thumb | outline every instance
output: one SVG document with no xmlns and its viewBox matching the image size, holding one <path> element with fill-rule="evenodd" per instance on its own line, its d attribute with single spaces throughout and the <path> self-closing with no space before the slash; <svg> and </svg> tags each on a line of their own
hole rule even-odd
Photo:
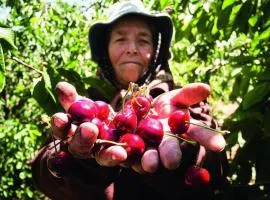
<svg viewBox="0 0 270 200">
<path fill-rule="evenodd" d="M 60 81 L 62 82 L 57 83 L 55 90 L 58 97 L 58 99 L 60 103 L 64 109 L 66 111 L 67 111 L 71 104 L 79 98 L 79 96 L 77 92 L 75 87 L 69 83 L 64 81 Z"/>
</svg>

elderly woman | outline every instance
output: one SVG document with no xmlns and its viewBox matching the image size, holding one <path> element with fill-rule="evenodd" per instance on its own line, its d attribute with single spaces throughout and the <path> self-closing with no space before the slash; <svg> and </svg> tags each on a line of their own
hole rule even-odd
<svg viewBox="0 0 270 200">
<path fill-rule="evenodd" d="M 191 124 L 187 132 L 190 138 L 199 142 L 195 146 L 187 142 L 183 142 L 174 137 L 164 136 L 159 146 L 147 148 L 139 161 L 127 164 L 127 151 L 123 146 L 113 145 L 98 152 L 93 155 L 99 132 L 97 126 L 90 122 L 84 122 L 74 129 L 70 130 L 75 135 L 65 143 L 52 142 L 41 148 L 33 162 L 33 178 L 38 188 L 46 195 L 52 199 L 126 199 L 131 200 L 150 199 L 185 199 L 190 198 L 209 199 L 213 198 L 215 193 L 226 181 L 226 173 L 227 161 L 224 152 L 225 141 L 223 137 L 211 130 Z M 172 21 L 166 13 L 159 13 L 151 14 L 143 5 L 141 1 L 125 1 L 113 5 L 108 14 L 108 20 L 95 23 L 89 30 L 89 41 L 91 49 L 92 58 L 99 66 L 97 76 L 110 83 L 117 91 L 113 99 L 108 99 L 93 86 L 89 90 L 89 98 L 93 100 L 101 100 L 107 102 L 117 112 L 121 107 L 122 101 L 131 83 L 135 83 L 139 86 L 145 85 L 149 90 L 149 94 L 153 97 L 155 111 L 163 122 L 167 120 L 170 113 L 176 110 L 184 109 L 189 112 L 192 119 L 202 124 L 207 124 L 215 129 L 215 124 L 209 113 L 209 109 L 205 101 L 210 93 L 209 85 L 197 83 L 189 84 L 182 88 L 176 88 L 173 82 L 168 63 L 170 56 L 169 50 L 173 29 Z M 48 164 L 48 159 L 54 154 L 57 149 L 64 149 L 72 155 L 72 168 L 62 176 L 55 173 L 53 167 Z M 56 87 L 59 101 L 66 112 L 74 101 L 87 98 L 79 95 L 73 86 L 65 82 L 59 82 Z M 185 179 L 185 175 L 190 166 L 201 166 L 210 173 L 210 182 L 198 187 L 191 187 Z M 69 119 L 67 113 L 56 113 L 52 118 L 52 134 L 57 138 L 61 138 L 61 135 L 66 135 L 66 129 Z"/>
</svg>

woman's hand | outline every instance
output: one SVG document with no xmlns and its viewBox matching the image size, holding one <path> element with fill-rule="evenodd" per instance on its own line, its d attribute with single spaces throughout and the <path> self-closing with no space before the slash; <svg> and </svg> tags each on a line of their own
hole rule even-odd
<svg viewBox="0 0 270 200">
<path fill-rule="evenodd" d="M 56 90 L 59 101 L 66 113 L 57 113 L 52 116 L 52 131 L 54 136 L 59 139 L 63 139 L 67 137 L 67 135 L 72 135 L 71 139 L 68 139 L 69 147 L 69 151 L 76 157 L 86 159 L 93 158 L 92 150 L 99 134 L 97 126 L 90 122 L 81 123 L 78 127 L 75 125 L 70 126 L 70 118 L 67 113 L 68 110 L 71 104 L 76 101 L 85 98 L 79 95 L 74 87 L 68 83 L 64 82 L 57 83 Z M 169 130 L 167 123 L 169 114 L 176 110 L 180 109 L 188 112 L 188 107 L 206 99 L 210 94 L 210 89 L 208 85 L 200 83 L 193 83 L 185 86 L 185 87 L 168 92 L 161 95 L 156 98 L 153 103 L 155 112 L 159 115 L 163 124 L 165 131 Z M 178 139 L 170 136 L 165 135 L 161 143 L 158 148 L 148 148 L 143 155 L 140 163 L 137 163 L 131 166 L 134 170 L 140 173 L 146 172 L 153 173 L 158 169 L 161 164 L 166 168 L 171 170 L 176 168 L 180 165 L 182 156 L 181 145 Z M 222 135 L 214 133 L 213 131 L 191 124 L 187 133 L 190 138 L 196 141 L 207 149 L 215 151 L 221 151 L 225 145 L 225 141 Z M 95 156 L 96 161 L 103 166 L 114 166 L 125 163 L 128 154 L 122 146 L 113 145 L 98 152 Z"/>
<path fill-rule="evenodd" d="M 154 109 L 157 114 L 161 119 L 163 126 L 165 132 L 170 130 L 168 126 L 168 118 L 171 113 L 175 111 L 180 109 L 189 112 L 188 107 L 194 104 L 196 104 L 206 99 L 210 94 L 210 89 L 209 85 L 201 83 L 193 83 L 187 85 L 180 89 L 178 89 L 162 94 L 153 100 Z M 180 166 L 182 156 L 181 145 L 178 139 L 174 137 L 164 135 L 164 137 L 161 143 L 157 149 L 152 148 L 145 151 L 140 163 L 136 163 L 136 165 L 132 166 L 134 170 L 140 173 L 147 172 L 152 173 L 156 171 L 161 163 L 166 168 L 172 170 Z M 190 124 L 189 128 L 186 134 L 192 140 L 196 141 L 205 148 L 217 152 L 222 151 L 225 147 L 226 142 L 223 136 L 214 131 L 193 124 L 199 124 L 203 125 L 203 123 L 197 120 L 191 119 L 192 124 Z M 205 151 L 200 151 L 198 157 L 202 161 Z"/>
<path fill-rule="evenodd" d="M 58 96 L 58 100 L 66 112 L 62 112 L 56 113 L 52 116 L 51 124 L 52 128 L 52 132 L 55 138 L 60 139 L 65 139 L 69 136 L 73 136 L 68 140 L 68 148 L 74 157 L 85 159 L 88 159 L 92 157 L 92 152 L 94 145 L 97 140 L 99 134 L 98 129 L 96 125 L 90 122 L 86 122 L 82 123 L 78 126 L 72 124 L 70 128 L 70 118 L 67 112 L 72 103 L 78 100 L 85 98 L 79 95 L 74 87 L 70 84 L 66 82 L 59 82 L 56 86 L 56 92 Z M 95 156 L 96 159 L 99 164 L 105 166 L 115 166 L 121 163 L 126 160 L 127 154 L 124 148 L 120 146 L 113 145 L 109 147 L 98 152 Z"/>
<path fill-rule="evenodd" d="M 157 97 L 154 101 L 154 108 L 158 114 L 162 121 L 165 131 L 169 131 L 168 122 L 168 118 L 171 113 L 175 111 L 180 109 L 186 111 L 184 112 L 189 112 L 188 109 L 189 106 L 193 105 L 205 100 L 210 94 L 210 89 L 209 85 L 201 83 L 192 83 L 184 86 L 183 88 L 174 90 L 163 94 Z M 197 120 L 190 118 L 191 123 L 186 135 L 192 140 L 196 141 L 207 149 L 217 152 L 222 151 L 225 147 L 225 142 L 224 138 L 221 134 L 217 134 L 215 131 L 202 127 L 203 123 Z M 199 125 L 193 125 L 197 123 Z"/>
</svg>

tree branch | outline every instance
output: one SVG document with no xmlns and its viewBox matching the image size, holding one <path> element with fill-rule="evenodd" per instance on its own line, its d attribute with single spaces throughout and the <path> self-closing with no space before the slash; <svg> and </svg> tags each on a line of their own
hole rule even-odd
<svg viewBox="0 0 270 200">
<path fill-rule="evenodd" d="M 37 69 L 31 65 L 26 63 L 20 59 L 14 56 L 13 56 L 9 58 L 29 68 L 35 71 L 41 75 L 43 75 L 43 72 Z"/>
</svg>

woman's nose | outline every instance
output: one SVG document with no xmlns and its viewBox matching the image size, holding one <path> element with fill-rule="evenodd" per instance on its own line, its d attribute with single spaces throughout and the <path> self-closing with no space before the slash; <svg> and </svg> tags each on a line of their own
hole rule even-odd
<svg viewBox="0 0 270 200">
<path fill-rule="evenodd" d="M 137 44 L 135 42 L 131 42 L 129 43 L 128 44 L 127 49 L 127 53 L 130 54 L 137 54 L 138 53 Z"/>
</svg>

